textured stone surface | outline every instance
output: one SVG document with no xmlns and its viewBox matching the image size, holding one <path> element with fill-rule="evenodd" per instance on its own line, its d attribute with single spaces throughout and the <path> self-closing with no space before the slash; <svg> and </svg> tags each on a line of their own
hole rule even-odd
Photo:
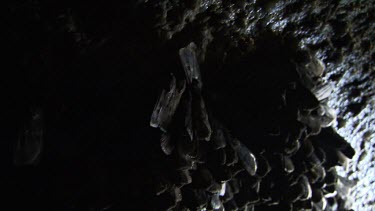
<svg viewBox="0 0 375 211">
<path fill-rule="evenodd" d="M 327 103 L 334 108 L 337 113 L 338 119 L 336 126 L 338 132 L 348 140 L 357 152 L 353 160 L 349 162 L 346 168 L 339 168 L 340 175 L 349 179 L 353 186 L 341 194 L 347 194 L 347 206 L 357 210 L 373 210 L 375 197 L 373 193 L 375 181 L 373 177 L 375 160 L 374 148 L 375 140 L 374 131 L 375 125 L 375 87 L 374 46 L 373 42 L 375 38 L 374 11 L 374 1 L 313 1 L 309 2 L 295 1 L 270 1 L 266 3 L 242 1 L 237 1 L 232 4 L 225 4 L 218 1 L 204 1 L 201 5 L 180 15 L 184 17 L 196 15 L 193 20 L 184 18 L 173 20 L 174 16 L 164 16 L 162 22 L 166 24 L 158 29 L 161 34 L 167 34 L 166 39 L 174 39 L 174 35 L 183 30 L 184 22 L 188 26 L 193 25 L 202 31 L 192 30 L 198 36 L 191 39 L 201 43 L 203 53 L 208 42 L 218 39 L 230 39 L 229 45 L 243 45 L 239 42 L 251 42 L 246 45 L 251 47 L 252 42 L 256 42 L 260 33 L 269 30 L 286 37 L 291 37 L 297 41 L 295 48 L 309 49 L 323 61 L 327 68 L 325 77 L 334 87 L 333 94 Z M 176 28 L 171 27 L 170 20 L 178 22 Z M 172 4 L 170 11 L 173 15 L 173 9 L 179 8 Z M 220 48 L 229 51 L 229 46 Z M 206 13 L 210 13 L 209 17 L 204 18 Z M 224 45 L 225 41 L 219 44 Z M 203 39 L 198 37 L 203 35 Z"/>
</svg>

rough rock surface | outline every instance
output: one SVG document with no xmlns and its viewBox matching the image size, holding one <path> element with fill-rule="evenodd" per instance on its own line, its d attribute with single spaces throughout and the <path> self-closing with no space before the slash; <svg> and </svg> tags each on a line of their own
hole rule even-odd
<svg viewBox="0 0 375 211">
<path fill-rule="evenodd" d="M 5 86 L 5 109 L 1 120 L 8 124 L 3 133 L 5 141 L 1 143 L 3 161 L 9 171 L 3 176 L 11 182 L 5 185 L 9 197 L 25 198 L 31 206 L 47 208 L 54 205 L 64 209 L 79 210 L 83 207 L 93 206 L 103 208 L 126 197 L 137 202 L 141 187 L 131 183 L 115 184 L 122 179 L 132 178 L 128 174 L 137 174 L 146 187 L 150 183 L 147 170 L 153 166 L 149 159 L 162 159 L 151 152 L 159 148 L 158 143 L 151 143 L 149 148 L 142 148 L 145 142 L 141 141 L 131 144 L 122 141 L 136 139 L 149 140 L 158 139 L 158 134 L 149 130 L 135 131 L 149 120 L 150 111 L 160 90 L 167 82 L 170 72 L 181 78 L 179 59 L 176 51 L 192 42 L 196 43 L 198 59 L 202 66 L 202 75 L 207 78 L 216 71 L 226 70 L 229 65 L 238 62 L 251 52 L 263 52 L 262 57 L 254 59 L 255 69 L 259 69 L 268 61 L 266 49 L 285 47 L 279 60 L 292 58 L 301 63 L 308 61 L 308 55 L 313 55 L 323 62 L 326 67 L 324 79 L 333 84 L 334 89 L 328 103 L 337 112 L 337 122 L 335 126 L 339 133 L 349 141 L 357 153 L 345 169 L 338 169 L 343 178 L 342 197 L 346 197 L 347 206 L 356 210 L 374 210 L 375 170 L 375 92 L 374 1 L 337 0 L 333 1 L 316 0 L 312 1 L 293 0 L 287 1 L 235 1 L 199 0 L 187 1 L 165 0 L 150 0 L 125 3 L 113 1 L 89 4 L 68 2 L 57 4 L 30 1 L 6 3 L 4 15 L 6 22 L 3 44 L 7 56 L 4 66 L 12 67 L 10 75 L 2 82 Z M 10 165 L 12 157 L 12 143 L 31 116 L 30 108 L 43 108 L 45 120 L 45 144 L 40 166 L 36 168 L 15 168 Z M 41 195 L 56 191 L 50 197 L 50 205 L 40 205 Z M 156 157 L 139 156 L 139 151 L 132 149 L 142 149 L 145 155 L 151 155 Z M 117 166 L 121 166 L 131 172 L 123 173 Z M 275 52 L 270 61 L 279 61 Z M 133 131 L 122 135 L 117 131 Z M 144 114 L 133 113 L 143 109 Z"/>
<path fill-rule="evenodd" d="M 256 42 L 260 34 L 264 31 L 269 30 L 286 37 L 291 37 L 297 41 L 298 48 L 312 50 L 323 61 L 327 68 L 326 79 L 333 84 L 334 90 L 328 104 L 337 111 L 338 119 L 336 126 L 339 133 L 347 139 L 358 153 L 345 169 L 339 168 L 341 176 L 348 179 L 350 188 L 343 188 L 343 195 L 347 194 L 347 206 L 357 210 L 370 210 L 374 209 L 375 198 L 374 194 L 375 184 L 373 177 L 375 173 L 375 138 L 374 134 L 375 122 L 375 69 L 374 64 L 375 58 L 374 41 L 375 37 L 374 12 L 374 1 L 285 1 L 236 1 L 226 4 L 219 1 L 209 1 L 197 2 L 192 9 L 179 13 L 177 19 L 173 11 L 182 6 L 175 2 L 163 1 L 166 6 L 164 15 L 158 23 L 165 23 L 156 29 L 168 39 L 173 39 L 176 34 L 193 24 L 202 32 L 192 30 L 197 35 L 196 41 L 201 43 L 203 52 L 208 43 L 225 34 L 231 45 L 245 45 L 240 42 Z M 224 37 L 222 43 L 226 43 Z"/>
</svg>

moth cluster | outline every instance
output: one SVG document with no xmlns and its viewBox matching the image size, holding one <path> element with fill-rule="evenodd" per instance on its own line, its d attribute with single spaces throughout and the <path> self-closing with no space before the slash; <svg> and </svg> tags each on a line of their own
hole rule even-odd
<svg viewBox="0 0 375 211">
<path fill-rule="evenodd" d="M 320 60 L 313 58 L 306 65 L 300 65 L 297 71 L 300 80 L 288 84 L 286 88 L 278 92 L 277 111 L 270 119 L 274 119 L 269 129 L 256 132 L 263 135 L 264 140 L 243 140 L 236 136 L 236 130 L 229 128 L 215 116 L 214 105 L 207 104 L 205 97 L 202 93 L 203 83 L 195 52 L 195 45 L 192 43 L 178 51 L 185 74 L 185 79 L 177 80 L 173 74 L 169 90 L 163 90 L 152 114 L 150 125 L 161 130 L 160 146 L 165 155 L 165 170 L 156 173 L 154 192 L 156 209 L 162 210 L 337 210 L 337 193 L 336 188 L 338 177 L 334 166 L 345 165 L 347 158 L 353 158 L 354 151 L 349 144 L 330 127 L 336 118 L 333 110 L 327 106 L 326 100 L 333 89 L 321 79 L 325 67 Z M 235 110 L 224 111 L 230 116 Z"/>
</svg>

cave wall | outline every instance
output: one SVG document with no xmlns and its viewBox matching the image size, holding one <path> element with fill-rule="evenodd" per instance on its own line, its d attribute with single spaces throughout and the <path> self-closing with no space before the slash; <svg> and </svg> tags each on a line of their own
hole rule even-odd
<svg viewBox="0 0 375 211">
<path fill-rule="evenodd" d="M 14 139 L 30 107 L 46 107 L 46 112 L 56 114 L 45 117 L 51 124 L 47 130 L 51 131 L 47 137 L 60 144 L 47 142 L 46 153 L 52 155 L 51 162 L 42 164 L 51 167 L 53 162 L 61 162 L 79 157 L 87 157 L 81 162 L 91 163 L 88 158 L 94 157 L 95 152 L 103 153 L 98 144 L 93 151 L 87 152 L 85 147 L 96 139 L 91 130 L 102 131 L 99 135 L 104 139 L 111 139 L 116 131 L 143 125 L 150 113 L 135 115 L 132 111 L 140 108 L 128 101 L 142 102 L 145 112 L 154 102 L 155 98 L 146 96 L 157 96 L 171 72 L 178 76 L 179 63 L 176 52 L 191 42 L 196 42 L 198 59 L 203 68 L 220 71 L 223 66 L 237 61 L 258 48 L 288 47 L 285 51 L 292 57 L 303 61 L 305 57 L 302 52 L 309 52 L 325 64 L 324 78 L 333 85 L 334 89 L 328 104 L 338 113 L 335 127 L 351 144 L 357 153 L 346 169 L 339 169 L 342 176 L 349 179 L 348 184 L 356 183 L 346 193 L 348 206 L 354 209 L 374 209 L 374 195 L 366 187 L 374 190 L 375 181 L 367 176 L 374 174 L 374 149 L 375 107 L 374 33 L 374 1 L 326 1 L 322 0 L 308 1 L 295 0 L 287 1 L 241 1 L 224 2 L 212 0 L 176 1 L 172 0 L 154 1 L 145 1 L 90 3 L 67 2 L 58 4 L 36 1 L 10 2 L 5 4 L 5 16 L 6 23 L 3 44 L 6 55 L 5 66 L 9 68 L 10 75 L 3 78 L 5 102 L 3 121 L 8 124 L 3 133 L 7 140 Z M 11 141 L 3 141 L 4 164 L 9 165 L 11 157 Z M 123 151 L 108 147 L 104 157 L 111 153 L 114 160 L 122 157 Z M 117 117 L 107 115 L 110 110 L 120 110 L 126 106 L 128 111 Z M 135 139 L 137 133 L 133 132 L 120 138 Z M 126 154 L 135 153 L 130 148 L 142 147 L 139 145 L 126 147 Z M 38 174 L 34 175 L 36 181 L 44 180 Z M 100 164 L 104 168 L 111 161 L 106 161 Z M 78 168 L 78 164 L 71 163 L 67 166 Z M 53 174 L 60 174 L 62 170 L 55 169 Z M 88 127 L 80 129 L 82 121 Z M 156 135 L 151 132 L 146 138 L 151 138 Z M 65 134 L 74 134 L 75 139 Z M 106 123 L 95 124 L 95 120 Z M 141 83 L 148 83 L 148 89 Z M 260 59 L 267 61 L 266 55 Z M 143 161 L 144 165 L 149 165 L 148 161 Z M 119 100 L 125 96 L 128 100 Z M 127 122 L 120 126 L 118 122 Z M 75 178 L 73 182 L 82 181 Z M 150 80 L 157 77 L 161 80 Z M 76 140 L 91 140 L 81 142 Z M 92 113 L 98 114 L 95 118 Z"/>
</svg>

